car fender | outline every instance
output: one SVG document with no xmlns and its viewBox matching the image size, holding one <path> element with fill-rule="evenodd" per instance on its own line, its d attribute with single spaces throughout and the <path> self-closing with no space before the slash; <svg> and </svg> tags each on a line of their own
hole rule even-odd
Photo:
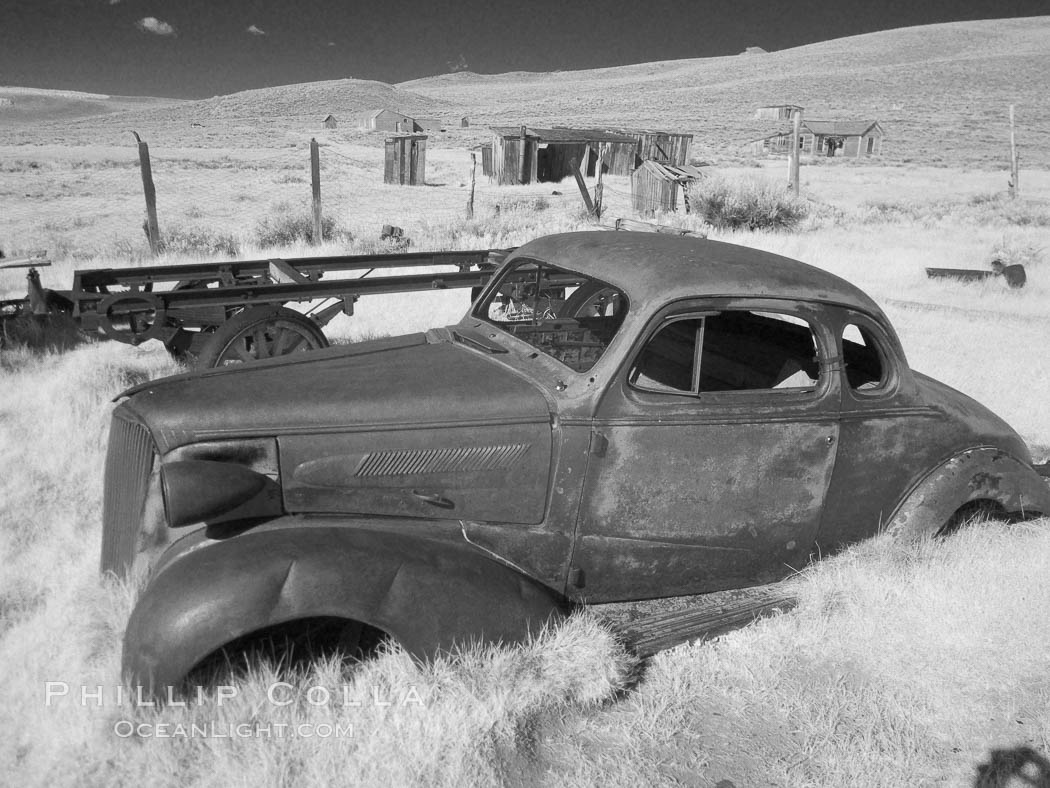
<svg viewBox="0 0 1050 788">
<path fill-rule="evenodd" d="M 997 448 L 989 447 L 976 447 L 958 453 L 940 464 L 916 484 L 903 498 L 891 516 L 884 530 L 894 537 L 909 537 L 935 533 L 962 506 L 971 501 L 985 500 L 998 502 L 1008 513 L 1027 515 L 1050 514 L 1050 486 L 1026 463 Z"/>
<path fill-rule="evenodd" d="M 123 674 L 132 685 L 156 694 L 181 683 L 193 667 L 210 654 L 239 637 L 278 624 L 315 616 L 343 617 L 371 625 L 391 635 L 414 657 L 425 661 L 465 640 L 517 642 L 538 631 L 551 616 L 563 609 L 563 597 L 555 591 L 484 554 L 467 542 L 368 528 L 368 522 L 290 516 L 226 540 L 188 539 L 189 545 L 177 544 L 162 558 L 132 612 L 124 639 Z M 418 532 L 427 525 L 414 521 L 413 528 Z"/>
</svg>

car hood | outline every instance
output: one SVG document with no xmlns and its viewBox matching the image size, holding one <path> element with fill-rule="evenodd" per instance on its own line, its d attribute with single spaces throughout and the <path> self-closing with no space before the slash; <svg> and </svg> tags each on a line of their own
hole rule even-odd
<svg viewBox="0 0 1050 788">
<path fill-rule="evenodd" d="M 122 406 L 150 429 L 161 453 L 196 441 L 264 435 L 310 434 L 351 431 L 367 428 L 388 430 L 410 427 L 445 427 L 505 423 L 550 422 L 550 409 L 539 387 L 479 351 L 445 341 L 428 341 L 426 334 L 414 334 L 218 369 L 185 374 L 146 383 L 122 394 L 130 397 Z"/>
</svg>

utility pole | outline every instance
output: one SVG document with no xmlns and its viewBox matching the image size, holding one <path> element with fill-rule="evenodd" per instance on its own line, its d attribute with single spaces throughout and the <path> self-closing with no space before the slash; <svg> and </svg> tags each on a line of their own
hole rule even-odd
<svg viewBox="0 0 1050 788">
<path fill-rule="evenodd" d="M 801 110 L 795 110 L 793 113 L 793 130 L 791 136 L 791 149 L 789 155 L 789 189 L 795 197 L 799 197 L 799 171 L 801 122 L 802 118 Z"/>
<path fill-rule="evenodd" d="M 1019 193 L 1019 157 L 1016 149 L 1015 128 L 1015 119 L 1014 106 L 1012 103 L 1009 108 L 1010 132 L 1010 148 L 1011 174 L 1009 182 L 1009 197 L 1016 198 Z"/>
</svg>

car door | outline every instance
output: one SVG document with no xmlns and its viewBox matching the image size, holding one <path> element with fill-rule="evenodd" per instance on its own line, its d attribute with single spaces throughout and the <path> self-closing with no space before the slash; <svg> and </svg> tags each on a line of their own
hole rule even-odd
<svg viewBox="0 0 1050 788">
<path fill-rule="evenodd" d="M 823 326 L 821 306 L 787 300 L 707 299 L 668 306 L 647 326 L 598 404 L 592 421 L 592 445 L 576 534 L 569 591 L 590 601 L 682 595 L 767 581 L 803 565 L 815 538 L 835 459 L 840 385 L 832 363 L 833 334 Z"/>
</svg>

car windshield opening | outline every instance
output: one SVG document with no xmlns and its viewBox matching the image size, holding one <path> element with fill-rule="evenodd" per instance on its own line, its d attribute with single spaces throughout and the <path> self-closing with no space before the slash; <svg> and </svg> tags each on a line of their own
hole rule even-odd
<svg viewBox="0 0 1050 788">
<path fill-rule="evenodd" d="M 577 372 L 588 371 L 603 354 L 622 324 L 627 311 L 627 298 L 621 290 L 591 277 L 537 261 L 525 260 L 508 269 L 488 295 L 474 310 L 473 315 L 522 340 Z"/>
</svg>

